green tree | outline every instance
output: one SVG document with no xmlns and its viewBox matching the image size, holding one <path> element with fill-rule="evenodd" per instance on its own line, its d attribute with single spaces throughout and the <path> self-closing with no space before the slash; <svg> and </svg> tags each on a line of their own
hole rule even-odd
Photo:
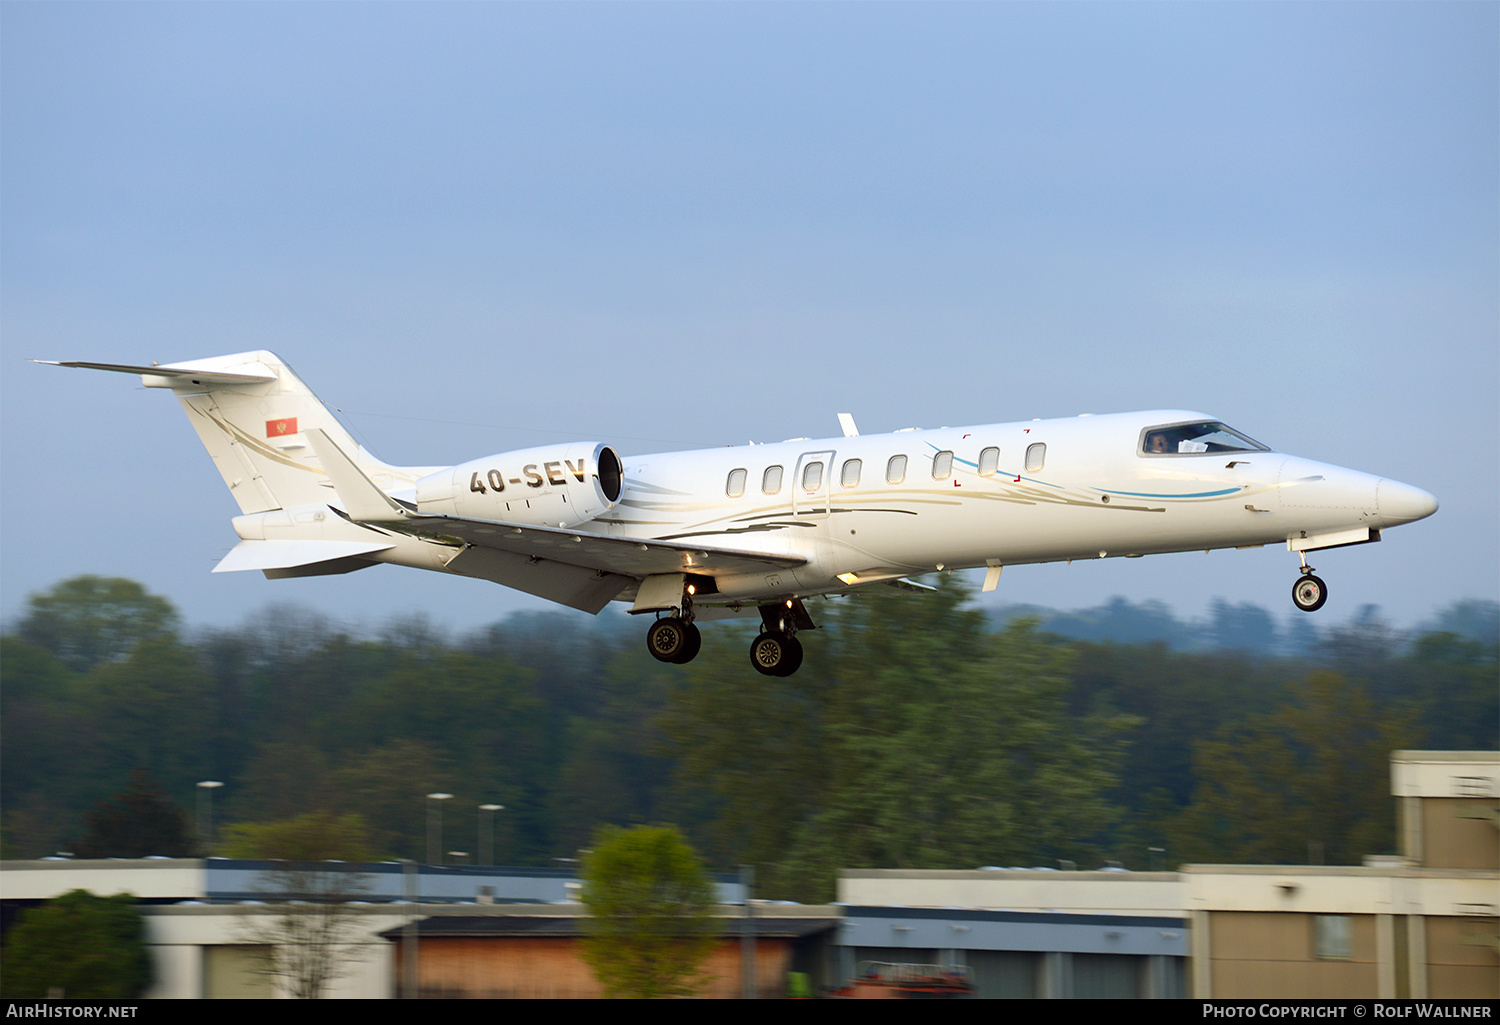
<svg viewBox="0 0 1500 1025">
<path fill-rule="evenodd" d="M 1496 686 L 1500 649 L 1494 641 L 1482 642 L 1450 632 L 1433 632 L 1420 636 L 1400 664 L 1401 678 L 1419 706 L 1428 735 L 1426 742 L 1439 750 L 1491 750 L 1496 742 L 1496 723 L 1500 721 L 1500 692 Z"/>
<path fill-rule="evenodd" d="M 80 711 L 87 720 L 89 757 L 110 778 L 124 765 L 143 766 L 173 793 L 190 793 L 195 782 L 207 778 L 213 733 L 208 682 L 192 647 L 172 637 L 146 639 L 134 646 L 127 656 L 99 665 L 79 681 Z"/>
<path fill-rule="evenodd" d="M 338 816 L 319 811 L 280 822 L 229 826 L 223 846 L 230 857 L 272 860 L 273 866 L 259 877 L 255 888 L 267 905 L 245 916 L 241 926 L 241 940 L 257 954 L 257 971 L 282 983 L 296 999 L 320 998 L 328 984 L 344 974 L 358 955 L 351 942 L 359 932 L 360 919 L 350 904 L 368 893 L 369 880 L 346 863 L 368 861 L 368 844 L 363 820 L 357 815 Z"/>
<path fill-rule="evenodd" d="M 61 996 L 73 999 L 116 999 L 140 996 L 152 982 L 152 966 L 145 942 L 144 924 L 132 894 L 102 897 L 76 889 L 34 909 L 24 910 L 6 941 L 3 960 L 3 996 L 10 998 Z"/>
<path fill-rule="evenodd" d="M 21 637 L 54 653 L 71 668 L 79 672 L 125 655 L 141 640 L 165 638 L 176 633 L 179 621 L 177 612 L 166 599 L 148 593 L 139 583 L 126 579 L 86 575 L 65 580 L 46 593 L 30 596 L 28 612 L 19 625 Z"/>
<path fill-rule="evenodd" d="M 295 862 L 335 861 L 364 862 L 371 858 L 365 822 L 358 814 L 335 816 L 327 812 L 313 812 L 282 821 L 267 823 L 240 823 L 227 826 L 221 846 L 226 857 L 244 859 Z"/>
<path fill-rule="evenodd" d="M 773 866 L 782 861 L 801 822 L 818 811 L 831 765 L 825 737 L 828 681 L 816 646 L 807 644 L 807 661 L 793 677 L 745 677 L 745 652 L 750 636 L 736 629 L 705 630 L 700 655 L 687 667 L 675 667 L 679 679 L 660 724 L 669 741 L 665 750 L 675 758 L 678 806 L 701 808 L 702 833 L 717 861 L 760 864 L 763 892 L 792 897 L 803 895 L 778 889 Z"/>
<path fill-rule="evenodd" d="M 458 782 L 462 777 L 453 771 L 440 747 L 412 740 L 398 739 L 353 757 L 332 778 L 343 805 L 356 810 L 369 824 L 373 843 L 383 857 L 405 857 L 420 861 L 426 857 L 426 793 L 441 791 L 459 794 Z M 445 836 L 456 836 L 470 820 L 455 814 L 445 825 Z M 456 808 L 481 803 L 466 796 L 448 803 Z M 473 764 L 468 762 L 470 777 L 483 774 Z"/>
<path fill-rule="evenodd" d="M 1138 720 L 1118 715 L 1075 717 L 1067 709 L 1069 649 L 1040 637 L 1033 623 L 1019 620 L 997 635 L 987 631 L 983 614 L 964 607 L 967 591 L 948 582 L 941 593 L 920 598 L 865 596 L 843 605 L 797 676 L 746 686 L 743 672 L 696 670 L 674 704 L 665 726 L 681 753 L 683 774 L 717 791 L 729 854 L 762 865 L 766 892 L 803 901 L 830 900 L 839 867 L 956 868 L 990 864 L 1033 864 L 1094 856 L 1116 813 L 1106 796 L 1115 783 L 1123 735 Z"/>
<path fill-rule="evenodd" d="M 1117 814 L 1105 795 L 1115 783 L 1122 735 L 1137 722 L 1124 716 L 1078 720 L 1066 710 L 1068 649 L 1044 642 L 1030 621 L 1017 621 L 995 636 L 982 631 L 977 614 L 957 607 L 961 593 L 927 602 L 903 629 L 894 629 L 891 608 L 862 611 L 852 631 L 846 628 L 835 651 L 840 663 L 831 698 L 829 787 L 815 816 L 805 821 L 792 844 L 786 876 L 803 896 L 828 898 L 838 867 L 963 868 L 986 864 L 1035 864 L 1097 856 L 1098 842 Z"/>
<path fill-rule="evenodd" d="M 1170 826 L 1172 850 L 1184 860 L 1295 864 L 1359 864 L 1366 854 L 1389 852 L 1394 845 L 1393 812 L 1389 786 L 1389 752 L 1414 745 L 1418 737 L 1414 713 L 1378 706 L 1364 688 L 1333 672 L 1313 672 L 1297 691 L 1293 700 L 1266 715 L 1252 717 L 1241 726 L 1229 726 L 1195 746 L 1195 773 L 1198 783 L 1193 801 Z"/>
<path fill-rule="evenodd" d="M 193 830 L 186 813 L 172 802 L 143 769 L 138 768 L 132 774 L 129 786 L 123 791 L 96 805 L 83 816 L 87 832 L 75 849 L 75 855 L 84 858 L 136 858 L 153 856 L 186 857 L 194 854 L 196 846 Z"/>
<path fill-rule="evenodd" d="M 607 827 L 596 836 L 594 849 L 584 858 L 582 900 L 589 910 L 583 953 L 608 996 L 650 998 L 692 995 L 706 983 L 700 967 L 715 944 L 715 887 L 693 851 L 674 826 L 640 826 L 629 829 Z"/>
<path fill-rule="evenodd" d="M 8 857 L 37 857 L 59 851 L 76 822 L 76 806 L 67 797 L 78 789 L 80 725 L 71 697 L 76 675 L 49 651 L 15 636 L 0 637 L 0 750 L 3 754 L 3 770 L 0 774 L 0 806 L 4 811 Z"/>
<path fill-rule="evenodd" d="M 1236 651 L 1173 652 L 1161 643 L 1142 645 L 1076 642 L 1068 646 L 1072 650 L 1070 705 L 1074 716 L 1128 714 L 1139 721 L 1116 771 L 1122 784 L 1110 793 L 1123 812 L 1123 821 L 1113 829 L 1108 845 L 1109 855 L 1136 869 L 1162 863 L 1147 848 L 1165 848 L 1173 860 L 1180 853 L 1168 843 L 1169 821 L 1192 801 L 1195 785 L 1194 742 L 1213 736 L 1225 724 L 1268 713 L 1287 700 L 1288 673 L 1305 673 L 1300 667 L 1289 670 L 1285 663 Z"/>
</svg>

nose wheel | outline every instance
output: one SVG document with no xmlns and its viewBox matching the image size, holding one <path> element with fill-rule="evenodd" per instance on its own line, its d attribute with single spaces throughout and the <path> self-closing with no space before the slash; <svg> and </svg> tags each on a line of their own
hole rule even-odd
<svg viewBox="0 0 1500 1025">
<path fill-rule="evenodd" d="M 1313 574 L 1312 569 L 1304 564 L 1301 576 L 1295 581 L 1292 591 L 1293 601 L 1297 608 L 1305 612 L 1313 612 L 1323 607 L 1328 597 L 1328 589 L 1326 583 L 1320 578 Z"/>
</svg>

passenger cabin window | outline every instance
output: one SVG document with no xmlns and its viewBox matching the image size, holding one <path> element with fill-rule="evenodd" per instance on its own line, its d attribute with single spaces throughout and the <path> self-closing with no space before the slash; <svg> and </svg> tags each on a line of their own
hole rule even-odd
<svg viewBox="0 0 1500 1025">
<path fill-rule="evenodd" d="M 1268 447 L 1218 422 L 1201 422 L 1149 428 L 1143 432 L 1141 452 L 1147 455 L 1171 455 L 1257 451 L 1269 451 Z"/>
<path fill-rule="evenodd" d="M 977 466 L 979 475 L 983 477 L 994 476 L 997 472 L 1000 450 L 996 447 L 987 447 L 981 451 Z"/>
<path fill-rule="evenodd" d="M 849 459 L 843 464 L 841 476 L 841 485 L 846 488 L 853 488 L 858 486 L 860 481 L 862 463 L 861 459 Z"/>
<path fill-rule="evenodd" d="M 948 450 L 937 452 L 933 459 L 932 476 L 936 480 L 946 480 L 952 475 L 953 452 Z"/>
<path fill-rule="evenodd" d="M 735 498 L 742 497 L 745 491 L 747 476 L 747 470 L 743 468 L 736 468 L 729 472 L 726 485 L 726 493 L 728 497 Z"/>
<path fill-rule="evenodd" d="M 886 479 L 889 484 L 899 484 L 905 481 L 907 466 L 907 457 L 903 455 L 896 455 L 891 457 L 887 464 Z"/>
<path fill-rule="evenodd" d="M 1027 472 L 1038 472 L 1042 470 L 1045 464 L 1046 448 L 1045 443 L 1035 443 L 1028 447 L 1026 454 L 1025 468 Z"/>
<path fill-rule="evenodd" d="M 762 489 L 764 494 L 771 495 L 779 493 L 782 484 L 783 466 L 776 465 L 767 468 L 763 475 Z"/>
<path fill-rule="evenodd" d="M 820 460 L 805 464 L 802 480 L 802 486 L 805 491 L 814 492 L 822 488 L 824 465 Z"/>
</svg>

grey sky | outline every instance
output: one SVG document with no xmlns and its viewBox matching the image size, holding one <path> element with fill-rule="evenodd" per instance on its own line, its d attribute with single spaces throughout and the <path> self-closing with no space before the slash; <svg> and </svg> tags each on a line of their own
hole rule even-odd
<svg viewBox="0 0 1500 1025">
<path fill-rule="evenodd" d="M 133 577 L 178 603 L 192 623 L 227 623 L 274 602 L 372 622 L 411 609 L 466 627 L 538 603 L 491 585 L 381 566 L 349 577 L 283 582 L 207 572 L 232 545 L 234 505 L 173 400 L 120 376 L 33 366 L 25 358 L 166 362 L 263 347 L 283 355 L 379 456 L 433 465 L 564 438 L 609 441 L 627 453 L 838 434 L 834 413 L 850 410 L 864 432 L 1159 407 L 1199 408 L 1280 449 L 1408 481 L 1439 496 L 1440 513 L 1370 546 L 1317 556 L 1332 592 L 1325 623 L 1373 602 L 1408 623 L 1459 597 L 1500 597 L 1500 88 L 1500 6 L 1493 4 L 7 4 L 0 5 L 0 614 L 14 616 L 28 594 L 83 571 Z M 1196 611 L 1218 596 L 1288 613 L 1296 556 L 1272 550 L 1008 569 L 996 598 L 1078 608 L 1120 594 Z"/>
</svg>

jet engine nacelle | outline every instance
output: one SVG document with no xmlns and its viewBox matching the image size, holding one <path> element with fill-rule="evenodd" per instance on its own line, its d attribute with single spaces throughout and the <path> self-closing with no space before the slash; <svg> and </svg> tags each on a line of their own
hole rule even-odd
<svg viewBox="0 0 1500 1025">
<path fill-rule="evenodd" d="M 466 462 L 419 479 L 414 486 L 418 512 L 556 527 L 575 527 L 615 507 L 623 489 L 623 467 L 617 452 L 606 444 L 587 442 L 502 453 Z"/>
</svg>

